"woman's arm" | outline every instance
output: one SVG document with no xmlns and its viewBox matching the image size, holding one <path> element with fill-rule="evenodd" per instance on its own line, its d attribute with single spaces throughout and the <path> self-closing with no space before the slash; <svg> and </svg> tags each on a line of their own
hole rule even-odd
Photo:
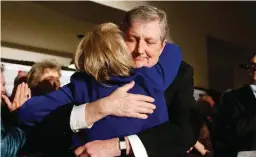
<svg viewBox="0 0 256 157">
<path fill-rule="evenodd" d="M 66 85 L 60 89 L 49 94 L 41 96 L 37 96 L 33 97 L 25 102 L 20 108 L 17 112 L 18 117 L 21 122 L 29 126 L 33 126 L 38 123 L 45 117 L 50 113 L 59 107 L 69 103 L 73 102 L 74 100 L 71 90 L 71 84 L 67 84 L 69 85 Z"/>
<path fill-rule="evenodd" d="M 161 55 L 157 64 L 156 67 L 161 74 L 163 79 L 164 84 L 164 89 L 165 89 L 170 85 L 171 85 L 177 75 L 180 65 L 182 61 L 182 56 L 180 48 L 176 45 L 170 43 L 166 43 L 166 44 Z"/>
<path fill-rule="evenodd" d="M 146 67 L 141 68 L 137 69 L 136 70 L 144 75 L 144 78 L 146 78 L 150 80 L 156 87 L 162 89 L 162 90 L 166 90 L 168 86 L 170 86 L 174 80 L 178 73 L 179 68 L 182 61 L 182 55 L 179 47 L 176 45 L 170 43 L 166 43 L 166 44 L 161 55 L 160 55 L 158 63 L 154 66 L 150 68 Z"/>
<path fill-rule="evenodd" d="M 152 97 L 136 94 L 132 94 L 127 92 L 133 87 L 135 83 L 131 81 L 131 83 L 125 85 L 117 89 L 108 96 L 104 98 L 102 98 L 96 101 L 88 103 L 84 109 L 84 111 L 86 126 L 90 126 L 94 123 L 103 118 L 106 116 L 111 115 L 121 117 L 130 117 L 142 119 L 146 119 L 148 116 L 147 114 L 152 114 L 155 108 L 155 105 L 153 104 L 154 100 Z M 78 118 L 77 121 L 72 122 L 75 123 L 81 123 L 81 122 Z M 80 112 L 82 111 L 77 111 L 72 115 L 77 115 L 76 113 Z M 71 114 L 71 124 L 73 119 Z M 77 128 L 78 130 L 84 128 Z"/>
</svg>

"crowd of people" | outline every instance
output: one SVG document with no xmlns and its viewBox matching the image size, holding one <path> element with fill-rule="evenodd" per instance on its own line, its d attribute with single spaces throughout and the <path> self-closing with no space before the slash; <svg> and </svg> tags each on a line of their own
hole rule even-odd
<svg viewBox="0 0 256 157">
<path fill-rule="evenodd" d="M 6 96 L 4 70 L 1 66 L 1 156 L 6 157 L 16 156 L 37 157 L 63 156 L 92 157 L 133 156 L 138 157 L 200 157 L 204 156 L 211 157 L 235 157 L 239 155 L 249 157 L 256 156 L 256 109 L 256 70 L 249 69 L 250 82 L 246 86 L 226 92 L 221 96 L 219 101 L 208 94 L 202 95 L 196 102 L 193 96 L 194 87 L 193 76 L 193 67 L 182 60 L 181 49 L 176 45 L 166 41 L 168 30 L 168 21 L 164 11 L 152 6 L 139 6 L 127 12 L 119 27 L 112 23 L 104 23 L 97 26 L 82 39 L 78 45 L 74 58 L 74 62 L 77 70 L 72 76 L 69 84 L 60 87 L 61 67 L 56 61 L 44 61 L 34 64 L 28 73 L 19 72 L 14 82 L 14 86 L 11 97 Z M 249 61 L 250 65 L 256 65 L 256 53 Z"/>
</svg>

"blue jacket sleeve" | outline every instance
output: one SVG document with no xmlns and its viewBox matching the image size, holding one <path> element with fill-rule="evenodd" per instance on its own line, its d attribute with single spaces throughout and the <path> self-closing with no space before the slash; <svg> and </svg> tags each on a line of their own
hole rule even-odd
<svg viewBox="0 0 256 157">
<path fill-rule="evenodd" d="M 12 128 L 8 128 L 8 130 L 6 130 L 6 129 L 2 123 L 2 120 L 1 123 L 1 157 L 11 157 L 16 156 L 21 147 L 25 144 L 26 140 L 26 138 L 25 131 L 24 133 L 21 129 L 13 127 Z"/>
<path fill-rule="evenodd" d="M 72 94 L 72 84 L 68 84 L 58 90 L 43 96 L 37 96 L 33 97 L 24 103 L 18 111 L 17 113 L 18 117 L 21 122 L 22 123 L 29 126 L 33 126 L 38 123 L 44 118 L 52 112 L 59 107 L 73 102 L 74 98 Z"/>
<path fill-rule="evenodd" d="M 159 61 L 156 66 L 156 67 L 161 74 L 163 79 L 163 83 L 164 89 L 167 89 L 172 83 L 177 75 L 180 65 L 182 61 L 182 56 L 180 48 L 176 45 L 170 43 L 166 43 L 166 45 L 159 59 Z"/>
</svg>

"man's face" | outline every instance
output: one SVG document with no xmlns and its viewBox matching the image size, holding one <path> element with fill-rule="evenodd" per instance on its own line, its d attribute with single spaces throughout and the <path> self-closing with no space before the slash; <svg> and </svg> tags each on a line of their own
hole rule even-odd
<svg viewBox="0 0 256 157">
<path fill-rule="evenodd" d="M 5 88 L 6 81 L 5 83 L 5 78 L 2 72 L 0 72 L 1 74 L 1 86 L 0 84 L 1 90 L 1 98 L 2 96 L 2 95 L 6 95 L 6 86 Z"/>
<path fill-rule="evenodd" d="M 166 42 L 161 41 L 161 31 L 159 23 L 159 21 L 157 20 L 150 22 L 145 22 L 138 20 L 136 20 L 131 23 L 131 25 L 125 33 L 125 40 L 129 50 L 132 55 L 135 64 L 135 68 L 138 68 L 143 66 L 147 67 L 151 67 L 157 63 L 164 47 Z"/>
<path fill-rule="evenodd" d="M 249 73 L 251 78 L 253 82 L 256 82 L 256 71 L 251 71 L 251 69 Z M 255 63 L 256 65 L 256 56 L 255 56 L 251 59 L 251 63 Z"/>
</svg>

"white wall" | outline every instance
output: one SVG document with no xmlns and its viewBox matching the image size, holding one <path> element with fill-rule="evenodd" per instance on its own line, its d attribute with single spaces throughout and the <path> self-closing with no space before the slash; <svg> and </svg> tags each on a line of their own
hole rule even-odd
<svg viewBox="0 0 256 157">
<path fill-rule="evenodd" d="M 143 5 L 148 5 L 149 3 L 150 2 L 144 1 L 124 1 L 118 0 L 114 1 L 110 1 L 100 0 L 102 1 L 96 0 L 91 0 L 91 1 L 101 4 L 111 7 L 125 11 L 128 11 L 134 8 L 135 7 Z"/>
<path fill-rule="evenodd" d="M 45 59 L 54 59 L 58 61 L 58 63 L 64 66 L 68 66 L 71 60 L 70 58 L 62 57 L 51 55 L 45 54 L 34 52 L 28 51 L 17 49 L 5 47 L 1 47 L 1 58 L 5 58 L 9 59 L 20 60 L 36 62 L 39 62 Z"/>
<path fill-rule="evenodd" d="M 88 21 L 76 19 L 60 13 L 56 11 L 39 4 L 33 2 L 25 1 L 19 1 L 13 2 L 7 1 L 9 2 L 1 2 L 1 37 L 2 41 L 11 43 L 40 48 L 62 52 L 69 53 L 74 53 L 79 40 L 77 38 L 77 34 L 84 34 L 92 29 L 96 25 L 93 23 Z"/>
</svg>

